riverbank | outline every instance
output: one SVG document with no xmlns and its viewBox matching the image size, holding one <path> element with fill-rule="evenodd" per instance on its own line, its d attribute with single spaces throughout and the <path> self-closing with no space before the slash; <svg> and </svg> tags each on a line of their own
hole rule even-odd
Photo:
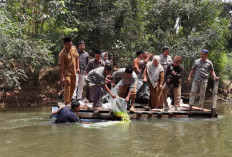
<svg viewBox="0 0 232 157">
<path fill-rule="evenodd" d="M 58 67 L 53 67 L 55 68 L 45 68 L 47 69 L 41 71 L 39 78 L 39 81 L 37 85 L 38 86 L 34 86 L 33 82 L 29 80 L 26 82 L 22 82 L 22 86 L 21 90 L 7 91 L 0 91 L 0 108 L 24 107 L 43 106 L 48 106 L 55 105 L 58 101 L 57 97 L 57 93 L 64 87 L 60 84 L 59 71 Z M 190 90 L 191 86 L 186 89 L 183 88 L 185 86 L 183 83 L 182 88 L 182 94 L 184 101 L 187 103 Z M 212 100 L 212 93 L 209 88 L 208 90 L 207 88 L 206 99 L 208 101 Z M 223 99 L 225 99 L 226 95 L 223 89 L 219 89 L 219 97 Z"/>
</svg>

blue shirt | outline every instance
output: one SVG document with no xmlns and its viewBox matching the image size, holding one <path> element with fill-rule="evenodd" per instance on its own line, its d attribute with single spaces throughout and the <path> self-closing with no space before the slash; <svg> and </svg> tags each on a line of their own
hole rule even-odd
<svg viewBox="0 0 232 157">
<path fill-rule="evenodd" d="M 81 122 L 81 120 L 79 118 L 70 108 L 65 107 L 61 109 L 58 113 L 57 119 L 56 119 L 55 123 L 59 123 L 74 122 Z"/>
</svg>

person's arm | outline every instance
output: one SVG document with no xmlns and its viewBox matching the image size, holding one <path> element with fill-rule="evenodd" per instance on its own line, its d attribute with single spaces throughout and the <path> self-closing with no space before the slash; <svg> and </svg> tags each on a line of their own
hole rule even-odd
<svg viewBox="0 0 232 157">
<path fill-rule="evenodd" d="M 132 91 L 130 89 L 129 91 L 125 101 L 128 102 L 131 96 Z"/>
<path fill-rule="evenodd" d="M 191 69 L 188 79 L 188 82 L 191 82 L 191 78 L 194 73 L 195 73 L 195 69 Z"/>
<path fill-rule="evenodd" d="M 169 83 L 170 81 L 171 76 L 172 78 L 172 71 L 171 66 L 173 65 L 168 65 L 166 70 L 165 77 L 166 82 Z"/>
<path fill-rule="evenodd" d="M 64 72 L 64 65 L 60 64 L 62 65 L 59 65 L 60 69 L 60 76 L 61 82 L 64 82 L 65 81 Z"/>
<path fill-rule="evenodd" d="M 217 77 L 214 70 L 211 70 L 211 74 L 213 78 L 213 79 L 218 80 L 219 80 L 219 77 Z"/>
<path fill-rule="evenodd" d="M 159 78 L 160 76 L 159 81 L 159 88 L 162 89 L 164 82 L 164 72 L 162 72 L 164 71 L 160 72 L 160 75 Z"/>
<path fill-rule="evenodd" d="M 73 113 L 69 115 L 68 120 L 70 122 L 77 122 L 81 123 L 82 122 L 78 116 L 74 113 Z"/>
<path fill-rule="evenodd" d="M 146 66 L 146 63 L 150 61 L 150 58 L 154 57 L 153 56 L 153 54 L 149 54 L 147 58 L 144 60 Z"/>
<path fill-rule="evenodd" d="M 59 55 L 59 64 L 60 74 L 60 78 L 61 82 L 64 82 L 65 81 L 64 72 L 64 57 L 61 52 Z"/>
<path fill-rule="evenodd" d="M 138 75 L 140 71 L 139 68 L 138 60 L 134 60 L 133 63 L 133 68 L 134 72 Z"/>
<path fill-rule="evenodd" d="M 64 89 L 62 89 L 59 93 L 58 91 L 58 95 L 59 95 L 64 92 Z"/>
<path fill-rule="evenodd" d="M 180 71 L 175 73 L 174 77 L 177 79 L 180 79 L 182 76 L 184 69 L 184 67 L 182 66 L 180 66 Z"/>
<path fill-rule="evenodd" d="M 106 91 L 110 94 L 112 98 L 116 98 L 116 97 L 110 90 L 107 85 L 105 85 L 103 86 Z"/>
<path fill-rule="evenodd" d="M 147 82 L 147 66 L 144 70 L 143 76 L 144 76 L 143 82 Z"/>
<path fill-rule="evenodd" d="M 88 62 L 87 67 L 85 73 L 86 76 L 89 72 L 90 68 L 90 62 Z"/>
<path fill-rule="evenodd" d="M 80 74 L 79 59 L 79 56 L 77 51 L 76 64 L 77 70 L 77 74 Z"/>
</svg>

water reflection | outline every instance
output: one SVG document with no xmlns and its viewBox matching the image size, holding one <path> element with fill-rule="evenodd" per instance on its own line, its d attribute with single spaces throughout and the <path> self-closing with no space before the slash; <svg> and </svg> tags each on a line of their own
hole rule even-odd
<svg viewBox="0 0 232 157">
<path fill-rule="evenodd" d="M 91 156 L 177 156 L 232 156 L 232 134 L 231 136 L 232 129 L 231 125 L 232 121 L 232 114 L 231 104 L 220 104 L 218 107 L 219 117 L 211 119 L 176 119 L 133 121 L 129 123 L 125 123 L 114 121 L 108 121 L 91 124 L 67 124 L 57 125 L 52 122 L 49 116 L 51 108 L 47 107 L 42 108 L 22 109 L 0 112 L 0 156 Z"/>
</svg>

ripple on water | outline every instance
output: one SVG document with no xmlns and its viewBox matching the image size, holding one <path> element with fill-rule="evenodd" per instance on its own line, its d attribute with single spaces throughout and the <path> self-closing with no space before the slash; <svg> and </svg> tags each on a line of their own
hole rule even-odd
<svg viewBox="0 0 232 157">
<path fill-rule="evenodd" d="M 81 126 L 85 128 L 97 128 L 97 129 L 105 127 L 112 125 L 118 124 L 122 124 L 124 122 L 118 121 L 108 121 L 104 122 L 101 122 L 89 124 L 82 124 Z"/>
</svg>

